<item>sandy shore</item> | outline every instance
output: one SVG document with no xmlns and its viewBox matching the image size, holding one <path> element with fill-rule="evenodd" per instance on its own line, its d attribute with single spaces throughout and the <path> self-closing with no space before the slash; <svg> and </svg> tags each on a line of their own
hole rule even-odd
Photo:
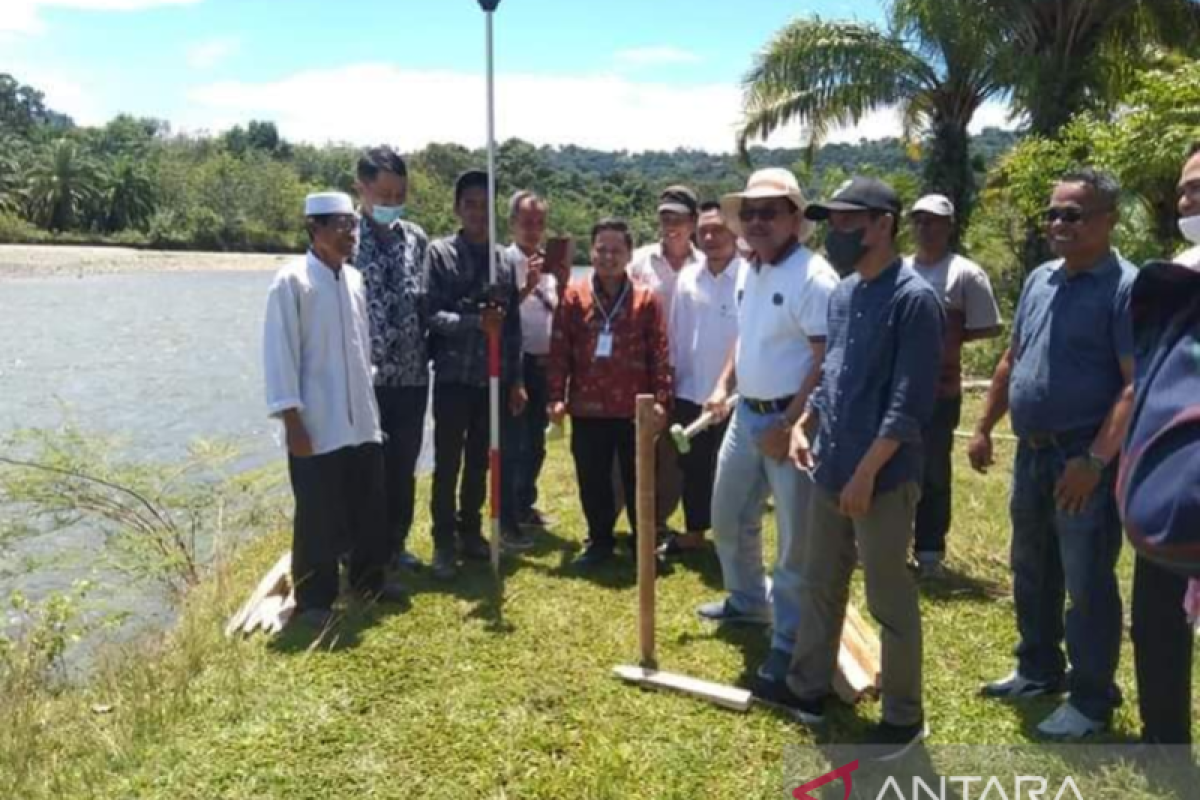
<svg viewBox="0 0 1200 800">
<path fill-rule="evenodd" d="M 274 270 L 285 260 L 293 256 L 279 255 L 148 251 L 123 248 L 70 246 L 0 245 L 0 278 L 91 275 L 136 272 L 149 272 Z"/>
</svg>

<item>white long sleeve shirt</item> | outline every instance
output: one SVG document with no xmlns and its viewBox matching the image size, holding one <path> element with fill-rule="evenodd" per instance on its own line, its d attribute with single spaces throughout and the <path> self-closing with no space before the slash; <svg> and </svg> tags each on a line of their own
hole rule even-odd
<svg viewBox="0 0 1200 800">
<path fill-rule="evenodd" d="M 748 267 L 741 258 L 735 258 L 720 275 L 714 275 L 704 262 L 691 263 L 681 271 L 676 282 L 668 333 L 672 364 L 675 370 L 675 393 L 678 398 L 702 405 L 714 390 L 738 336 L 738 305 L 736 293 L 741 270 Z"/>
<path fill-rule="evenodd" d="M 317 456 L 350 446 L 382 441 L 371 370 L 369 325 L 363 279 L 355 268 L 345 265 L 336 274 L 310 251 L 306 257 L 290 261 L 278 271 L 269 291 L 264 330 L 264 365 L 267 407 L 271 416 L 278 417 L 289 408 L 298 410 Z"/>
</svg>

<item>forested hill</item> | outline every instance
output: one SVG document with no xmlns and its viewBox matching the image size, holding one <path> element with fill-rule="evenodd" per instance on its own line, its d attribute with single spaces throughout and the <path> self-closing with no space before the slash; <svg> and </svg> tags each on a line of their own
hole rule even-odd
<svg viewBox="0 0 1200 800">
<path fill-rule="evenodd" d="M 247 250 L 298 250 L 306 241 L 300 212 L 305 192 L 335 188 L 352 192 L 359 147 L 345 144 L 316 145 L 285 140 L 272 121 L 259 120 L 218 133 L 194 134 L 174 131 L 168 121 L 118 116 L 102 126 L 84 127 L 46 106 L 42 92 L 0 73 L 0 242 L 108 243 L 178 249 Z M 628 218 L 639 242 L 656 236 L 655 206 L 658 193 L 669 183 L 686 183 L 707 200 L 742 187 L 752 167 L 782 166 L 794 169 L 807 192 L 814 197 L 829 191 L 853 172 L 868 172 L 891 180 L 908 199 L 918 191 L 922 152 L 896 138 L 821 146 L 810 165 L 803 149 L 751 149 L 749 165 L 736 155 L 686 150 L 635 153 L 592 150 L 574 146 L 548 147 L 510 138 L 499 145 L 497 176 L 502 198 L 519 188 L 536 190 L 551 199 L 551 229 L 583 239 L 598 218 L 615 215 Z M 411 176 L 409 208 L 412 218 L 436 236 L 455 230 L 451 186 L 460 171 L 486 164 L 485 153 L 454 144 L 434 143 L 408 155 Z M 992 129 L 974 139 L 975 170 L 980 181 L 992 161 L 1016 142 L 1016 135 Z"/>
<path fill-rule="evenodd" d="M 737 156 L 684 149 L 636 153 L 594 150 L 570 145 L 556 148 L 548 147 L 537 148 L 539 156 L 554 169 L 601 176 L 619 172 L 635 173 L 651 182 L 673 181 L 683 174 L 698 182 L 723 183 L 744 177 L 745 169 Z M 897 137 L 827 145 L 819 148 L 811 165 L 814 178 L 829 170 L 855 172 L 865 168 L 882 173 L 916 173 L 919 167 L 919 154 L 914 153 Z M 972 149 L 977 172 L 986 171 L 998 156 L 1010 149 L 1019 138 L 1016 133 L 989 127 L 973 138 Z M 807 151 L 801 148 L 772 148 L 753 147 L 748 153 L 753 167 L 778 166 L 793 168 L 806 161 Z"/>
</svg>

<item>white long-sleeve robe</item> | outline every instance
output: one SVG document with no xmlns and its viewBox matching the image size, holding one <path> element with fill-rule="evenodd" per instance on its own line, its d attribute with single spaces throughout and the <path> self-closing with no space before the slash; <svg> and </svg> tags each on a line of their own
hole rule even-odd
<svg viewBox="0 0 1200 800">
<path fill-rule="evenodd" d="M 316 456 L 345 447 L 382 441 L 371 370 L 369 326 L 363 280 L 358 270 L 346 265 L 337 273 L 327 267 L 310 251 L 306 257 L 290 261 L 279 270 L 269 291 L 264 331 L 264 368 L 268 411 L 275 418 L 290 408 L 298 410 L 310 437 Z"/>
</svg>

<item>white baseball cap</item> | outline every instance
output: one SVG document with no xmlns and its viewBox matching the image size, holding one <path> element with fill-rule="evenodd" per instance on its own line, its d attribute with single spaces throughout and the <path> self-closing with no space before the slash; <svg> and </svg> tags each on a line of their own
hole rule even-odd
<svg viewBox="0 0 1200 800">
<path fill-rule="evenodd" d="M 352 200 L 348 195 L 342 192 L 321 192 L 309 194 L 306 198 L 305 205 L 305 216 L 319 216 L 340 214 L 353 215 L 355 212 Z"/>
<path fill-rule="evenodd" d="M 912 207 L 910 213 L 914 214 L 920 212 L 927 213 L 943 217 L 955 217 L 955 207 L 947 196 L 939 194 L 928 194 L 918 199 Z"/>
</svg>

